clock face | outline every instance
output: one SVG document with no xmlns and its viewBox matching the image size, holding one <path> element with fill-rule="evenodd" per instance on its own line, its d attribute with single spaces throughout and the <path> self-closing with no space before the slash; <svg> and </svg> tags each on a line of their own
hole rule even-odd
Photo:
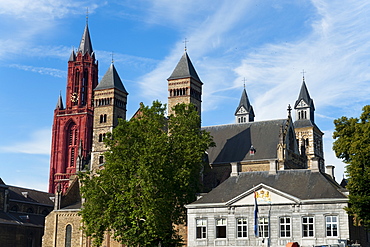
<svg viewBox="0 0 370 247">
<path fill-rule="evenodd" d="M 71 96 L 71 101 L 73 102 L 77 102 L 78 100 L 78 94 L 76 93 L 72 93 Z"/>
</svg>

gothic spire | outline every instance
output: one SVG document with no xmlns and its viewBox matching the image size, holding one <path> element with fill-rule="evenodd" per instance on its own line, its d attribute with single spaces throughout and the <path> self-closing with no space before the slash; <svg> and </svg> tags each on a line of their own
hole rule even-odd
<svg viewBox="0 0 370 247">
<path fill-rule="evenodd" d="M 73 61 L 71 62 L 75 61 L 76 57 L 76 55 L 74 51 L 74 49 L 73 49 L 70 56 L 69 61 Z"/>
<path fill-rule="evenodd" d="M 60 94 L 58 98 L 57 104 L 56 105 L 56 109 L 64 110 L 62 109 L 64 109 L 63 102 L 61 94 Z"/>
<path fill-rule="evenodd" d="M 200 82 L 201 82 L 200 78 L 199 78 L 195 69 L 186 51 L 185 51 L 183 55 L 178 63 L 170 77 L 169 76 L 168 80 L 186 78 L 192 78 Z"/>
<path fill-rule="evenodd" d="M 87 22 L 86 24 L 83 35 L 82 36 L 80 44 L 78 50 L 78 52 L 82 52 L 83 56 L 86 52 L 91 55 L 93 51 L 88 26 Z"/>
<path fill-rule="evenodd" d="M 99 90 L 106 89 L 115 88 L 123 92 L 124 93 L 128 94 L 117 72 L 113 63 L 112 63 L 107 71 L 98 85 L 95 89 L 95 90 Z"/>
<path fill-rule="evenodd" d="M 313 101 L 310 96 L 306 85 L 304 77 L 303 76 L 303 80 L 301 88 L 300 93 L 296 102 L 295 101 L 295 106 L 294 108 L 296 109 L 299 103 L 303 100 L 308 106 L 313 108 L 314 111 L 314 105 Z"/>
<path fill-rule="evenodd" d="M 247 122 L 253 122 L 255 117 L 254 112 L 252 105 L 251 106 L 245 87 L 243 90 L 239 104 L 236 110 L 234 115 L 236 116 L 237 120 L 238 123 Z M 242 118 L 244 119 L 243 120 L 239 119 L 241 117 L 247 117 L 247 119 Z"/>
</svg>

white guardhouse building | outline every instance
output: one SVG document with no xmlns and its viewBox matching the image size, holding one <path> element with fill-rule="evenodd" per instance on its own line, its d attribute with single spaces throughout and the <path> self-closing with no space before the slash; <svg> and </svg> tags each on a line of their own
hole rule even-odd
<svg viewBox="0 0 370 247">
<path fill-rule="evenodd" d="M 302 169 L 301 170 L 261 171 L 243 172 L 230 177 L 216 188 L 192 204 L 187 205 L 188 213 L 188 246 L 285 246 L 289 242 L 298 242 L 300 246 L 345 246 L 347 240 L 357 238 L 351 235 L 352 221 L 343 208 L 348 205 L 347 191 L 335 182 L 330 175 L 321 172 L 317 169 L 310 170 Z M 259 232 L 256 237 L 254 232 L 255 220 L 255 198 L 256 194 L 258 213 L 257 219 Z"/>
</svg>

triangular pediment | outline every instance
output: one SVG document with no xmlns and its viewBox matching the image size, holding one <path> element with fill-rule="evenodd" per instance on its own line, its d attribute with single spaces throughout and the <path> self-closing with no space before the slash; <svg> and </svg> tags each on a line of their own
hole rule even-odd
<svg viewBox="0 0 370 247">
<path fill-rule="evenodd" d="M 246 107 L 241 106 L 237 112 L 236 114 L 239 115 L 245 114 L 249 112 L 244 108 Z"/>
<path fill-rule="evenodd" d="M 305 99 L 301 99 L 297 105 L 297 108 L 301 108 L 308 107 L 307 101 L 306 103 L 304 100 Z"/>
<path fill-rule="evenodd" d="M 227 202 L 228 207 L 229 206 L 254 205 L 255 201 L 254 196 L 254 192 L 256 192 L 257 200 L 257 204 L 261 205 L 272 204 L 294 204 L 300 202 L 299 198 L 298 198 L 286 193 L 263 184 L 261 184 L 247 191 Z"/>
</svg>

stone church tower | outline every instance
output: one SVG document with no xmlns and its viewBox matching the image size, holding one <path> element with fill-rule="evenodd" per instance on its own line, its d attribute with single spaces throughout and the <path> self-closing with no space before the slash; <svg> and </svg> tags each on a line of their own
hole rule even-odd
<svg viewBox="0 0 370 247">
<path fill-rule="evenodd" d="M 318 163 L 318 169 L 323 172 L 325 172 L 324 162 L 323 147 L 323 142 L 322 138 L 323 134 L 315 123 L 314 117 L 314 113 L 315 109 L 313 101 L 309 94 L 305 81 L 304 76 L 299 96 L 294 106 L 296 118 L 296 120 L 294 123 L 296 137 L 299 145 L 301 154 L 305 154 L 307 157 L 307 165 L 309 169 L 313 169 L 313 162 L 315 159 Z"/>
<path fill-rule="evenodd" d="M 169 94 L 168 101 L 168 115 L 171 115 L 173 113 L 172 109 L 176 104 L 183 103 L 193 103 L 198 111 L 199 115 L 201 115 L 201 104 L 202 86 L 203 84 L 200 79 L 185 49 L 185 51 L 183 55 L 169 78 L 168 79 L 168 90 Z"/>
<path fill-rule="evenodd" d="M 98 85 L 94 90 L 94 125 L 93 134 L 92 159 L 92 170 L 99 169 L 104 163 L 104 158 L 103 154 L 107 149 L 103 141 L 107 132 L 112 132 L 113 128 L 118 124 L 118 119 L 120 118 L 124 120 L 126 119 L 126 112 L 127 96 L 128 94 L 115 68 L 113 62 Z"/>
<path fill-rule="evenodd" d="M 93 90 L 96 86 L 98 82 L 98 65 L 93 51 L 89 31 L 87 23 L 77 52 L 73 51 L 68 62 L 68 70 L 66 94 L 66 104 L 65 108 L 60 95 L 54 114 L 54 118 L 52 130 L 52 139 L 50 169 L 49 184 L 49 193 L 55 193 L 56 188 L 60 186 L 60 188 L 64 193 L 68 186 L 69 180 L 77 171 L 82 169 L 82 165 L 89 159 L 88 157 L 92 147 L 93 113 Z"/>
</svg>

